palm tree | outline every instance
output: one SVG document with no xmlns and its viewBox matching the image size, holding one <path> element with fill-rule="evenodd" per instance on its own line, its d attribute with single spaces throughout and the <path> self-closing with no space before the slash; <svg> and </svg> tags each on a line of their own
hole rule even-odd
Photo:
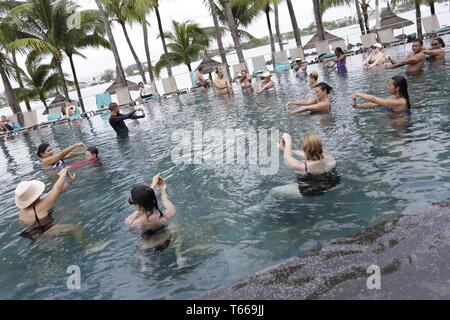
<svg viewBox="0 0 450 320">
<path fill-rule="evenodd" d="M 318 36 L 319 41 L 321 41 L 325 40 L 325 33 L 322 20 L 322 10 L 320 0 L 313 0 L 313 4 L 315 20 L 317 30 L 316 32 Z"/>
<path fill-rule="evenodd" d="M 196 24 L 188 20 L 182 23 L 172 21 L 172 31 L 164 33 L 165 38 L 171 41 L 168 45 L 170 60 L 175 63 L 179 64 L 184 63 L 188 68 L 189 72 L 192 72 L 191 61 L 198 59 L 203 50 L 207 49 L 209 45 L 209 41 L 207 33 L 203 28 L 201 28 Z M 155 72 L 158 77 L 162 69 L 166 63 L 166 54 L 163 54 L 155 66 Z"/>
<path fill-rule="evenodd" d="M 13 65 L 14 63 L 15 74 L 15 78 L 18 83 L 20 88 L 24 88 L 24 86 L 21 71 L 20 73 L 20 68 L 17 61 L 17 56 L 15 50 L 12 50 L 11 54 Z M 27 110 L 28 111 L 32 111 L 30 103 L 28 99 L 26 99 L 24 100 Z"/>
<path fill-rule="evenodd" d="M 99 10 L 101 18 L 106 29 L 106 31 L 110 46 L 113 53 L 114 58 L 116 66 L 116 72 L 117 76 L 119 79 L 122 86 L 125 87 L 127 86 L 127 83 L 124 71 L 122 65 L 120 57 L 114 37 L 111 28 L 111 26 L 100 0 L 95 0 L 97 6 Z"/>
<path fill-rule="evenodd" d="M 78 27 L 70 30 L 64 38 L 63 49 L 69 59 L 76 89 L 82 112 L 86 112 L 82 98 L 79 84 L 73 59 L 73 56 L 76 55 L 85 58 L 78 50 L 87 48 L 88 47 L 101 47 L 110 49 L 110 46 L 108 42 L 103 36 L 105 32 L 105 26 L 101 23 L 100 12 L 95 10 L 86 10 L 79 12 L 80 22 Z"/>
<path fill-rule="evenodd" d="M 273 3 L 274 8 L 275 22 L 275 29 L 277 37 L 279 43 L 280 51 L 283 51 L 283 41 L 280 27 L 279 18 L 279 11 L 278 4 L 283 0 L 278 0 Z"/>
<path fill-rule="evenodd" d="M 421 11 L 420 6 L 422 3 L 426 3 L 430 4 L 430 0 L 392 0 L 391 3 L 394 8 L 398 3 L 409 3 L 413 2 L 415 7 L 416 15 L 417 36 L 418 38 L 422 38 L 423 36 L 422 26 L 421 15 Z"/>
<path fill-rule="evenodd" d="M 270 4 L 274 1 L 270 0 L 264 0 L 260 2 L 260 5 L 266 16 L 267 25 L 269 33 L 269 37 L 271 49 L 272 58 L 272 62 L 274 65 L 275 61 L 274 58 L 276 50 L 275 48 L 275 44 L 273 34 L 270 16 L 270 13 L 271 9 Z"/>
<path fill-rule="evenodd" d="M 224 7 L 228 23 L 231 33 L 235 47 L 236 52 L 238 57 L 239 63 L 244 63 L 245 65 L 245 59 L 242 50 L 240 42 L 240 38 L 238 32 L 238 31 L 233 14 L 230 2 L 230 0 L 222 0 Z"/>
<path fill-rule="evenodd" d="M 42 56 L 36 51 L 32 51 L 27 57 L 25 64 L 27 72 L 21 71 L 24 77 L 26 88 L 22 88 L 16 89 L 17 96 L 22 100 L 26 99 L 31 100 L 38 98 L 44 105 L 47 110 L 47 103 L 46 101 L 49 93 L 57 89 L 59 84 L 59 76 L 57 72 L 55 72 L 55 66 L 50 64 L 42 64 Z"/>
<path fill-rule="evenodd" d="M 291 0 L 286 0 L 293 28 L 294 35 L 296 42 L 296 44 L 298 48 L 302 48 L 302 44 L 300 31 L 298 25 L 294 9 Z"/>
<path fill-rule="evenodd" d="M 136 9 L 135 4 L 132 0 L 101 0 L 102 3 L 106 11 L 112 16 L 114 21 L 118 22 L 122 29 L 127 42 L 131 52 L 134 58 L 143 82 L 147 83 L 145 72 L 129 37 L 127 29 L 125 24 L 138 20 L 139 14 Z"/>
<path fill-rule="evenodd" d="M 168 53 L 167 45 L 165 40 L 164 33 L 162 26 L 161 19 L 159 11 L 159 0 L 151 0 L 152 2 L 152 7 L 154 8 L 157 19 L 159 29 L 160 37 L 162 42 L 164 53 L 166 63 L 165 64 L 169 77 L 172 77 L 172 72 L 170 56 Z"/>
<path fill-rule="evenodd" d="M 18 50 L 30 49 L 37 50 L 42 53 L 48 53 L 52 54 L 59 76 L 60 82 L 65 98 L 69 100 L 68 91 L 62 66 L 62 44 L 65 36 L 68 31 L 67 22 L 75 6 L 68 0 L 28 0 L 30 1 L 13 8 L 11 12 L 20 28 L 20 31 L 22 35 L 20 39 L 14 41 L 9 45 L 11 49 Z"/>
<path fill-rule="evenodd" d="M 217 14 L 217 8 L 213 1 L 214 0 L 204 0 L 205 3 L 208 7 L 211 13 L 213 19 L 215 36 L 218 47 L 219 53 L 220 54 L 222 63 L 226 65 L 227 67 L 227 72 L 229 76 L 228 63 L 225 50 L 223 45 L 222 36 L 222 29 L 220 28 L 218 15 Z"/>
<path fill-rule="evenodd" d="M 361 10 L 361 8 L 360 4 L 358 0 L 355 0 L 355 5 L 357 13 L 359 26 L 360 26 L 361 34 L 365 34 L 367 33 L 364 25 L 363 18 Z"/>
</svg>

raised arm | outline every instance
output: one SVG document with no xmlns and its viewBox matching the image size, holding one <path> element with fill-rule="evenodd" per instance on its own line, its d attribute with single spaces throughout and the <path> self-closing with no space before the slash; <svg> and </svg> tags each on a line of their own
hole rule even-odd
<svg viewBox="0 0 450 320">
<path fill-rule="evenodd" d="M 375 96 L 362 93 L 358 93 L 353 96 L 359 97 L 377 106 L 382 106 L 392 108 L 394 109 L 403 107 L 405 103 L 403 99 L 397 99 L 393 97 L 387 98 L 388 99 L 382 98 L 380 98 Z"/>
<path fill-rule="evenodd" d="M 50 210 L 55 204 L 58 198 L 61 194 L 64 191 L 72 184 L 75 179 L 75 174 L 69 174 L 67 169 L 65 168 L 60 170 L 58 174 L 59 178 L 55 183 L 51 191 L 47 195 L 47 196 L 40 201 L 46 210 Z"/>
<path fill-rule="evenodd" d="M 134 110 L 125 115 L 122 115 L 114 117 L 112 120 L 116 122 L 119 121 L 128 119 L 132 117 L 136 112 L 136 110 Z"/>
<path fill-rule="evenodd" d="M 152 182 L 150 186 L 153 189 L 159 188 L 160 190 L 162 203 L 165 209 L 164 212 L 164 219 L 165 217 L 167 221 L 168 220 L 174 216 L 175 216 L 176 212 L 176 208 L 174 204 L 170 201 L 167 191 L 167 184 L 166 184 L 164 179 L 161 177 L 159 173 L 153 177 Z"/>
<path fill-rule="evenodd" d="M 55 155 L 45 158 L 42 162 L 42 166 L 45 168 L 50 166 L 55 163 L 59 161 L 60 160 L 67 159 L 69 158 L 66 158 L 75 148 L 83 146 L 85 147 L 87 146 L 83 143 L 78 143 L 72 145 L 61 152 Z"/>
<path fill-rule="evenodd" d="M 285 134 L 283 135 L 284 145 L 285 143 L 284 152 L 284 160 L 287 166 L 290 168 L 294 170 L 305 170 L 305 166 L 304 163 L 298 160 L 293 157 L 292 143 L 292 139 L 290 135 L 289 134 Z"/>
</svg>

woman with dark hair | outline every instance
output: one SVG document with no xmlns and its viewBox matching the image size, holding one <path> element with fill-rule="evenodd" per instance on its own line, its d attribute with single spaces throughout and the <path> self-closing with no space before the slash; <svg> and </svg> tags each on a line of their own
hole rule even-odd
<svg viewBox="0 0 450 320">
<path fill-rule="evenodd" d="M 315 88 L 316 98 L 309 100 L 303 100 L 291 102 L 287 103 L 285 108 L 287 113 L 293 114 L 297 114 L 302 113 L 307 111 L 311 111 L 311 113 L 327 113 L 331 108 L 331 104 L 328 96 L 333 89 L 327 83 L 322 82 L 313 87 Z M 290 110 L 289 107 L 294 105 L 303 106 L 303 107 L 296 110 Z"/>
<path fill-rule="evenodd" d="M 61 152 L 56 154 L 53 153 L 53 149 L 50 144 L 44 143 L 39 146 L 37 152 L 38 157 L 42 158 L 41 165 L 44 170 L 51 169 L 57 171 L 64 167 L 64 161 L 71 158 L 85 154 L 86 150 L 81 151 L 77 152 L 72 152 L 75 148 L 79 147 L 83 147 L 87 150 L 87 146 L 83 143 L 74 144 L 67 148 Z"/>
<path fill-rule="evenodd" d="M 353 100 L 352 105 L 355 108 L 360 108 L 362 109 L 378 107 L 388 107 L 390 115 L 394 116 L 403 114 L 409 116 L 411 115 L 411 105 L 408 90 L 408 84 L 406 79 L 402 76 L 395 76 L 387 81 L 387 90 L 392 96 L 388 98 L 380 98 L 372 95 L 361 93 L 357 93 L 351 96 Z M 364 104 L 357 104 L 357 99 L 358 97 L 369 102 Z"/>
<path fill-rule="evenodd" d="M 248 73 L 247 70 L 242 70 L 241 74 L 240 83 L 242 89 L 248 89 L 253 90 L 252 82 L 252 78 L 251 77 Z"/>
<path fill-rule="evenodd" d="M 424 48 L 423 53 L 433 59 L 444 59 L 445 55 L 445 43 L 442 38 L 438 37 L 438 38 L 433 39 L 431 44 L 432 46 L 431 48 L 425 49 Z"/>
<path fill-rule="evenodd" d="M 326 60 L 326 63 L 328 67 L 332 68 L 336 67 L 339 73 L 343 73 L 347 72 L 346 65 L 346 55 L 342 49 L 343 48 L 337 47 L 334 51 L 336 57 Z M 333 62 L 330 65 L 329 62 Z"/>
<path fill-rule="evenodd" d="M 152 182 L 150 186 L 140 185 L 133 188 L 129 196 L 128 203 L 134 207 L 136 211 L 125 219 L 125 224 L 129 225 L 130 230 L 139 232 L 143 235 L 149 236 L 154 235 L 159 235 L 158 231 L 162 230 L 176 213 L 176 208 L 170 200 L 167 191 L 167 186 L 163 178 L 158 174 L 153 177 Z M 164 213 L 159 209 L 155 191 L 159 187 L 162 203 L 165 208 Z M 156 249 L 162 244 L 160 243 L 152 248 L 145 248 L 148 249 Z M 169 238 L 162 243 L 168 245 Z"/>
</svg>

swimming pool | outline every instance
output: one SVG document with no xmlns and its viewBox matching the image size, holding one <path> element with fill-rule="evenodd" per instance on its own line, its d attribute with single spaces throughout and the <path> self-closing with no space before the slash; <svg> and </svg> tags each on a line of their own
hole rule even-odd
<svg viewBox="0 0 450 320">
<path fill-rule="evenodd" d="M 206 96 L 185 95 L 149 106 L 146 119 L 128 122 L 130 140 L 118 141 L 106 118 L 99 116 L 78 123 L 64 124 L 0 141 L 0 173 L 2 184 L 0 222 L 0 299 L 179 299 L 194 298 L 205 291 L 233 281 L 333 240 L 359 231 L 381 219 L 422 207 L 429 203 L 450 197 L 450 89 L 449 84 L 450 65 L 434 66 L 427 63 L 424 74 L 408 78 L 414 110 L 410 122 L 392 122 L 383 110 L 355 110 L 350 107 L 352 93 L 364 92 L 386 97 L 386 78 L 404 73 L 404 69 L 361 72 L 362 56 L 352 56 L 347 61 L 348 74 L 343 76 L 314 64 L 308 69 L 320 71 L 320 80 L 325 80 L 335 89 L 331 114 L 312 116 L 306 114 L 291 116 L 284 112 L 284 104 L 290 100 L 313 95 L 305 80 L 297 79 L 291 72 L 281 73 L 274 77 L 277 86 L 276 91 L 265 95 L 242 94 L 236 86 L 233 99 L 217 97 L 211 89 Z M 295 176 L 282 162 L 281 154 L 279 172 L 275 175 L 263 175 L 257 167 L 250 165 L 174 164 L 171 158 L 172 145 L 171 136 L 175 129 L 192 130 L 195 121 L 201 121 L 204 130 L 233 128 L 246 130 L 272 128 L 292 134 L 296 147 L 304 133 L 312 131 L 320 135 L 328 152 L 337 158 L 341 184 L 323 196 L 292 199 L 282 198 L 260 206 L 272 188 L 295 182 Z M 13 195 L 16 184 L 25 179 L 41 179 L 49 186 L 53 180 L 41 171 L 35 148 L 45 141 L 60 149 L 81 140 L 99 148 L 104 169 L 77 168 L 77 181 L 59 199 L 54 215 L 59 223 L 71 223 L 84 227 L 88 239 L 93 242 L 108 241 L 103 250 L 87 255 L 70 237 L 33 243 L 18 236 L 20 230 Z M 171 223 L 172 243 L 165 251 L 144 255 L 136 249 L 137 236 L 129 232 L 123 221 L 133 211 L 126 201 L 132 185 L 148 182 L 157 171 L 167 179 L 169 193 L 178 210 L 176 218 Z M 67 289 L 67 267 L 78 265 L 81 271 L 81 290 Z M 403 46 L 385 50 L 396 59 L 407 54 Z"/>
</svg>

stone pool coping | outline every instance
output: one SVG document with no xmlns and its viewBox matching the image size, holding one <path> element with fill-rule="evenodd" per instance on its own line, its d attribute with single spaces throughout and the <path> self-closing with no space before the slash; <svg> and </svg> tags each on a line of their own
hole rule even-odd
<svg viewBox="0 0 450 320">
<path fill-rule="evenodd" d="M 266 269 L 233 283 L 207 292 L 196 298 L 203 300 L 274 300 L 333 299 L 379 300 L 390 299 L 450 299 L 450 199 L 407 214 L 398 216 L 356 234 L 333 242 L 325 246 L 300 255 L 275 266 Z M 373 272 L 368 273 L 368 269 L 372 264 L 381 268 L 380 289 L 368 289 L 367 282 L 373 283 Z"/>
</svg>

